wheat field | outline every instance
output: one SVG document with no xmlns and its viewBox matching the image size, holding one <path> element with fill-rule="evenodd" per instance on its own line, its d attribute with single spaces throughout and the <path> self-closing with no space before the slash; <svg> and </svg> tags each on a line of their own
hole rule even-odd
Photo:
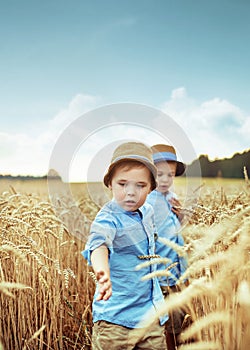
<svg viewBox="0 0 250 350">
<path fill-rule="evenodd" d="M 53 183 L 53 191 L 48 191 L 47 181 L 10 181 L 0 180 L 0 342 L 0 350 L 33 349 L 68 349 L 72 350 L 91 349 L 91 302 L 95 286 L 90 269 L 81 255 L 91 223 L 100 206 L 108 199 L 100 184 L 78 184 L 66 185 L 59 183 Z M 195 204 L 192 198 L 184 198 L 183 180 L 178 179 L 175 189 L 185 204 L 186 221 L 183 228 L 183 234 L 186 244 L 182 253 L 187 254 L 189 263 L 187 274 L 190 284 L 177 295 L 170 296 L 162 313 L 169 311 L 178 306 L 185 307 L 193 323 L 182 333 L 183 343 L 179 350 L 206 350 L 210 349 L 223 350 L 248 350 L 250 342 L 250 214 L 249 198 L 250 186 L 246 173 L 245 180 L 203 179 Z"/>
</svg>

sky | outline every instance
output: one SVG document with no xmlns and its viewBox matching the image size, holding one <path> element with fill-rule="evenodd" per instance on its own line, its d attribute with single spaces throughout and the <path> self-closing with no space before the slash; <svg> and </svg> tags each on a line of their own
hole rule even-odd
<svg viewBox="0 0 250 350">
<path fill-rule="evenodd" d="M 187 163 L 202 154 L 207 154 L 210 159 L 230 157 L 236 152 L 240 153 L 250 148 L 250 2 L 246 0 L 104 0 L 41 0 L 0 0 L 0 116 L 1 120 L 0 137 L 0 174 L 44 176 L 49 170 L 53 156 L 64 158 L 64 151 L 55 154 L 56 145 L 78 119 L 84 120 L 84 114 L 97 110 L 101 114 L 106 106 L 126 103 L 145 106 L 165 113 L 185 135 L 185 139 L 192 144 L 192 151 L 187 158 L 180 147 L 177 151 L 179 157 Z M 161 135 L 150 123 L 136 125 L 129 119 L 114 116 L 114 126 L 108 125 L 105 119 L 100 123 L 101 129 L 93 129 L 87 115 L 88 124 L 82 132 L 82 138 L 72 151 L 72 158 L 67 169 L 71 181 L 85 181 L 89 167 L 108 146 L 125 139 L 145 140 L 147 144 L 176 141 L 164 130 Z"/>
</svg>

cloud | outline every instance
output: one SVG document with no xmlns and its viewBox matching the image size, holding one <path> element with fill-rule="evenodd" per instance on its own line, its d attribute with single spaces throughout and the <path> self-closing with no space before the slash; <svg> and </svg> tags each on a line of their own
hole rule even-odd
<svg viewBox="0 0 250 350">
<path fill-rule="evenodd" d="M 217 97 L 201 103 L 190 97 L 184 87 L 173 90 L 169 99 L 158 108 L 170 116 L 184 131 L 194 148 L 197 155 L 208 154 L 211 159 L 231 156 L 236 152 L 240 152 L 249 148 L 250 116 L 239 108 L 228 101 Z M 51 120 L 43 122 L 35 132 L 27 127 L 27 132 L 9 134 L 5 132 L 0 133 L 1 174 L 26 175 L 45 175 L 48 171 L 51 154 L 56 143 L 61 134 L 72 122 L 85 113 L 100 106 L 102 101 L 100 97 L 83 94 L 76 94 L 64 109 L 60 110 Z M 90 167 L 96 174 L 97 178 L 101 178 L 106 167 L 111 157 L 112 149 L 107 145 L 126 139 L 142 140 L 149 145 L 162 142 L 166 142 L 166 138 L 162 140 L 160 135 L 149 129 L 134 125 L 123 124 L 114 127 L 108 126 L 94 132 L 88 140 L 84 140 L 75 152 L 70 171 L 70 181 L 85 181 Z M 77 130 L 73 132 L 78 138 L 84 130 Z M 96 167 L 96 161 L 101 162 L 100 167 Z M 103 148 L 107 150 L 102 153 Z"/>
<path fill-rule="evenodd" d="M 50 127 L 54 129 L 55 128 L 64 128 L 74 120 L 83 114 L 92 109 L 96 107 L 99 102 L 100 104 L 100 98 L 91 95 L 81 94 L 76 94 L 70 102 L 67 108 L 63 109 L 60 111 L 58 113 L 50 122 Z"/>
<path fill-rule="evenodd" d="M 211 158 L 230 157 L 236 152 L 240 152 L 249 148 L 249 140 L 250 116 L 239 108 L 228 101 L 216 97 L 216 98 L 200 103 L 189 97 L 185 88 L 181 87 L 172 91 L 171 98 L 162 105 L 162 110 L 176 121 L 183 129 L 193 144 L 197 154 L 208 154 Z"/>
<path fill-rule="evenodd" d="M 46 174 L 44 166 L 46 163 L 47 158 L 44 152 L 44 150 L 38 139 L 35 138 L 31 135 L 20 133 L 13 134 L 1 133 L 0 136 L 1 162 L 1 168 L 0 170 L 1 174 L 9 174 L 16 175 L 29 174 L 31 175 Z"/>
<path fill-rule="evenodd" d="M 98 103 L 100 103 L 99 98 L 90 95 L 77 94 L 70 102 L 68 106 L 57 113 L 51 120 L 40 123 L 39 129 L 30 131 L 27 126 L 27 133 L 13 133 L 1 132 L 0 135 L 1 165 L 0 172 L 1 174 L 24 175 L 32 175 L 36 176 L 45 175 L 48 171 L 50 155 L 59 136 L 68 125 L 74 120 L 89 110 L 96 108 Z"/>
</svg>

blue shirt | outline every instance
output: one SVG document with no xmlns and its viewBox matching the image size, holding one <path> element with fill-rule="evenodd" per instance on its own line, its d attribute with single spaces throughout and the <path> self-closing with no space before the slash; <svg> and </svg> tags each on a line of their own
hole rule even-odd
<svg viewBox="0 0 250 350">
<path fill-rule="evenodd" d="M 181 232 L 181 225 L 177 216 L 172 212 L 171 205 L 168 200 L 176 195 L 170 191 L 167 195 L 165 195 L 158 191 L 154 189 L 147 197 L 147 203 L 149 203 L 153 206 L 155 214 L 155 221 L 158 237 L 166 238 L 179 245 L 180 246 L 184 246 L 184 241 Z M 176 251 L 158 240 L 156 240 L 156 253 L 163 257 L 169 258 L 172 262 L 165 264 L 159 264 L 157 269 L 164 270 L 170 265 L 174 263 L 178 263 L 174 267 L 168 270 L 173 276 L 165 276 L 159 277 L 159 281 L 161 286 L 171 286 L 175 285 L 177 281 L 180 277 L 185 271 L 187 267 L 187 262 L 185 258 L 178 255 L 177 251 Z"/>
<path fill-rule="evenodd" d="M 104 320 L 116 324 L 130 328 L 134 328 L 141 327 L 141 322 L 148 320 L 152 320 L 157 311 L 161 310 L 164 302 L 159 283 L 156 277 L 145 281 L 140 281 L 143 276 L 156 270 L 157 264 L 137 270 L 134 268 L 144 260 L 140 260 L 140 256 L 155 255 L 155 240 L 154 217 L 153 208 L 148 204 L 142 206 L 138 211 L 132 212 L 126 211 L 117 204 L 115 200 L 109 202 L 100 210 L 92 224 L 90 231 L 90 236 L 82 255 L 88 260 L 91 265 L 90 256 L 92 251 L 102 245 L 106 245 L 109 250 L 109 258 L 110 274 L 112 285 L 112 295 L 107 301 L 95 301 L 99 290 L 96 290 L 92 306 L 93 318 L 93 322 L 100 320 Z M 166 316 L 160 318 L 161 324 L 164 324 L 168 317 Z"/>
</svg>

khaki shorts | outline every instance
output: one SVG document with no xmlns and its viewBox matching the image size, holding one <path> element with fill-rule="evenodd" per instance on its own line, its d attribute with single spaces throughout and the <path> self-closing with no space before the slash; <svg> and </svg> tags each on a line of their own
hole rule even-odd
<svg viewBox="0 0 250 350">
<path fill-rule="evenodd" d="M 158 323 L 153 324 L 150 328 L 145 331 L 141 328 L 136 328 L 132 329 L 104 321 L 98 321 L 93 324 L 92 343 L 92 350 L 140 350 L 163 350 L 167 348 L 165 339 L 164 330 L 164 326 L 162 326 Z"/>
</svg>

